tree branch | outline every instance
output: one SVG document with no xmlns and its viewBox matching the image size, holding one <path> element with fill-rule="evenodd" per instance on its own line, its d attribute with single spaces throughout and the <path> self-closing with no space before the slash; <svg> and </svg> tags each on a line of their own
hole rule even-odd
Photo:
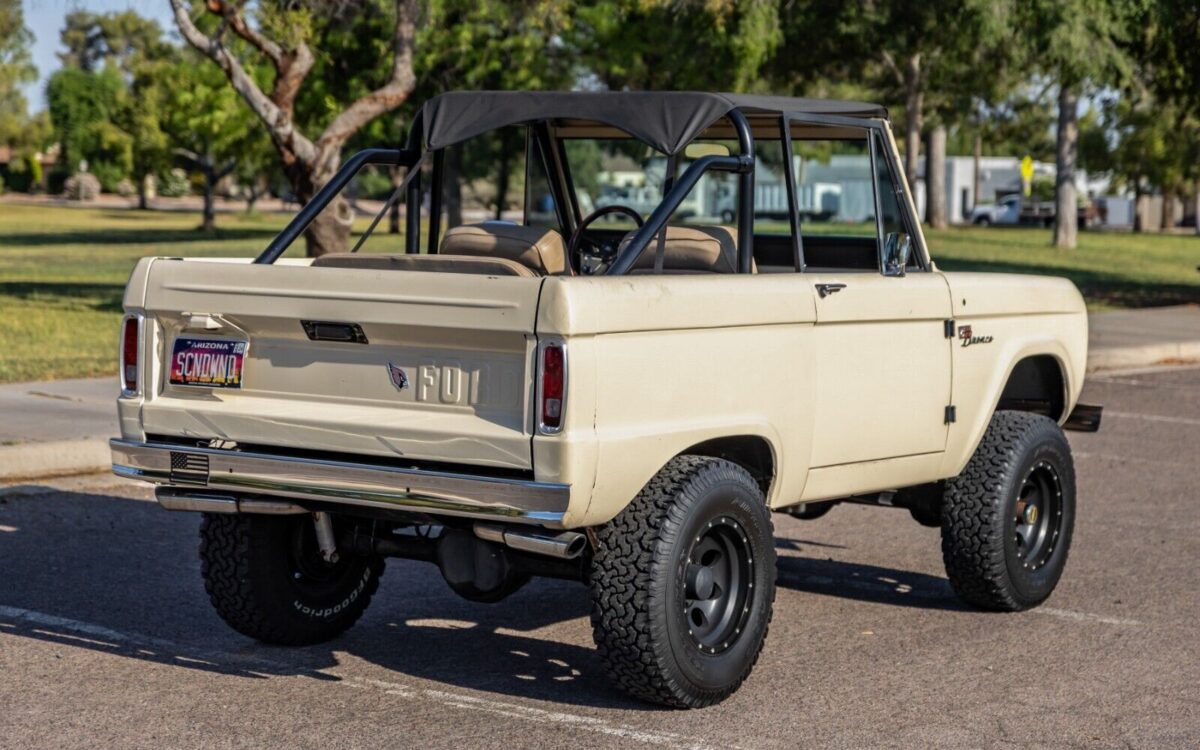
<svg viewBox="0 0 1200 750">
<path fill-rule="evenodd" d="M 417 0 L 396 0 L 396 25 L 393 38 L 393 61 L 391 74 L 386 84 L 355 101 L 332 121 L 317 140 L 319 164 L 332 164 L 344 142 L 369 121 L 397 107 L 405 101 L 412 92 L 416 82 L 413 67 L 413 45 L 418 12 Z"/>
<path fill-rule="evenodd" d="M 283 48 L 278 44 L 255 30 L 247 24 L 238 7 L 222 0 L 207 0 L 206 5 L 209 12 L 221 16 L 235 32 L 239 36 L 248 42 L 270 59 L 277 69 L 281 66 L 285 56 Z"/>
<path fill-rule="evenodd" d="M 882 50 L 881 54 L 884 65 L 895 77 L 898 84 L 904 85 L 904 75 L 897 65 L 893 56 L 888 50 Z"/>
<path fill-rule="evenodd" d="M 177 25 L 181 33 L 190 45 L 214 61 L 225 73 L 232 86 L 266 126 L 275 142 L 294 155 L 303 164 L 310 165 L 316 162 L 318 153 L 314 144 L 295 129 L 292 121 L 290 109 L 282 107 L 265 94 L 244 69 L 240 62 L 221 42 L 219 38 L 210 38 L 198 29 L 190 17 L 186 0 L 170 0 Z M 223 15 L 230 27 L 235 27 L 227 15 Z M 264 42 L 269 41 L 254 32 Z M 245 25 L 239 14 L 238 19 Z"/>
<path fill-rule="evenodd" d="M 276 72 L 276 77 L 270 99 L 291 118 L 294 114 L 294 103 L 303 82 L 314 65 L 315 59 L 306 42 L 300 41 L 294 49 L 289 50 L 262 34 L 247 23 L 240 7 L 224 0 L 207 0 L 206 6 L 210 12 L 221 17 L 233 31 L 270 60 Z"/>
<path fill-rule="evenodd" d="M 194 151 L 181 147 L 177 147 L 172 150 L 175 155 L 185 159 L 197 165 L 202 165 L 203 161 L 201 155 Z"/>
</svg>

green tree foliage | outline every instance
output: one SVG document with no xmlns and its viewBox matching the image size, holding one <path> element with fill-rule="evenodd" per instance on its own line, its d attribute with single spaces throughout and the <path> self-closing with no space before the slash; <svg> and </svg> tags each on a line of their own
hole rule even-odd
<svg viewBox="0 0 1200 750">
<path fill-rule="evenodd" d="M 118 70 L 110 65 L 95 73 L 73 68 L 60 69 L 50 77 L 46 91 L 50 118 L 61 149 L 59 162 L 68 173 L 76 171 L 82 162 L 87 162 L 88 170 L 97 175 L 106 190 L 111 190 L 131 172 L 133 159 L 133 139 L 115 124 L 128 104 L 126 86 Z"/>
<path fill-rule="evenodd" d="M 870 0 L 864 3 L 846 3 L 839 0 L 808 0 L 784 5 L 783 25 L 785 36 L 782 53 L 773 64 L 774 78 L 802 92 L 821 77 L 867 84 L 875 96 L 889 103 L 902 103 L 904 116 L 900 124 L 905 144 L 905 170 L 911 183 L 916 179 L 922 130 L 929 114 L 941 114 L 943 123 L 970 111 L 969 99 L 992 91 L 994 78 L 1005 69 L 1012 37 L 1010 7 L 1006 0 L 929 0 L 917 3 L 900 0 Z"/>
<path fill-rule="evenodd" d="M 580 65 L 606 87 L 612 89 L 748 91 L 760 88 L 763 70 L 783 41 L 779 13 L 780 3 L 770 0 L 598 0 L 578 3 L 572 26 L 565 31 L 570 46 L 578 52 Z"/>
<path fill-rule="evenodd" d="M 218 182 L 235 170 L 242 155 L 248 152 L 261 152 L 265 136 L 249 109 L 245 107 L 220 70 L 190 56 L 162 69 L 162 79 L 171 83 L 163 92 L 161 128 L 175 155 L 202 176 L 204 206 L 201 230 L 212 230 L 215 226 L 214 197 Z"/>
<path fill-rule="evenodd" d="M 0 0 L 0 145 L 23 145 L 22 133 L 27 119 L 27 103 L 20 86 L 37 79 L 37 71 L 31 61 L 29 48 L 33 41 L 33 36 L 24 25 L 21 0 Z"/>
<path fill-rule="evenodd" d="M 173 61 L 179 58 L 178 49 L 165 40 L 157 22 L 142 17 L 132 10 L 99 14 L 77 9 L 67 14 L 60 39 L 67 51 L 59 55 L 64 68 L 98 76 L 111 68 L 119 71 L 125 90 L 120 108 L 111 114 L 110 125 L 127 134 L 130 144 L 130 167 L 125 175 L 135 182 L 141 208 L 147 208 L 145 182 L 148 175 L 163 174 L 171 167 L 170 146 L 161 125 L 164 95 L 173 85 L 168 76 Z M 102 180 L 107 190 L 112 180 Z"/>
<path fill-rule="evenodd" d="M 1190 191 L 1193 199 L 1192 216 L 1200 216 L 1200 137 L 1197 131 L 1200 126 L 1200 89 L 1197 85 L 1200 76 L 1200 4 L 1192 0 L 1158 0 L 1145 7 L 1137 20 L 1137 28 L 1143 32 L 1135 38 L 1134 48 L 1141 65 L 1141 78 L 1154 97 L 1168 106 L 1170 113 L 1158 122 L 1172 129 L 1171 136 L 1179 141 L 1173 150 L 1183 181 L 1191 181 Z M 1195 221 L 1196 233 L 1200 235 L 1200 218 Z"/>
<path fill-rule="evenodd" d="M 419 13 L 417 0 L 367 0 L 331 3 L 314 0 L 266 0 L 251 4 L 220 0 L 170 0 L 178 29 L 188 43 L 214 63 L 270 135 L 295 196 L 306 202 L 335 174 L 345 144 L 381 115 L 394 111 L 406 101 L 416 82 L 413 70 L 414 39 Z M 305 236 L 309 255 L 347 248 L 354 213 L 347 202 L 340 198 L 310 224 Z"/>
<path fill-rule="evenodd" d="M 414 104 L 443 91 L 458 89 L 497 90 L 539 90 L 571 88 L 577 72 L 577 60 L 559 36 L 570 26 L 574 3 L 555 0 L 519 0 L 512 2 L 465 0 L 431 0 L 425 7 L 426 19 L 416 39 L 417 54 L 414 63 L 419 82 Z M 444 201 L 451 226 L 462 223 L 462 184 L 480 181 L 494 188 L 486 198 L 498 218 L 507 204 L 510 193 L 524 177 L 513 172 L 519 170 L 524 143 L 516 130 L 508 129 L 478 138 L 450 151 L 446 160 L 446 174 L 443 181 Z"/>
<path fill-rule="evenodd" d="M 161 28 L 156 21 L 144 18 L 132 10 L 99 14 L 80 9 L 67 13 L 61 33 L 61 42 L 67 51 L 58 55 L 63 67 L 74 68 L 88 72 L 98 71 L 110 62 L 116 64 L 126 76 L 133 76 L 142 61 L 171 57 L 173 51 L 172 46 L 163 38 Z"/>
<path fill-rule="evenodd" d="M 1017 5 L 1017 26 L 1020 37 L 1029 51 L 1028 58 L 1038 71 L 1054 82 L 1058 89 L 1058 122 L 1056 132 L 1056 187 L 1057 217 L 1053 240 L 1055 247 L 1075 248 L 1077 239 L 1075 169 L 1078 158 L 1078 111 L 1081 94 L 1101 88 L 1120 86 L 1128 80 L 1134 64 L 1130 54 L 1130 41 L 1146 0 L 1027 0 Z"/>
</svg>

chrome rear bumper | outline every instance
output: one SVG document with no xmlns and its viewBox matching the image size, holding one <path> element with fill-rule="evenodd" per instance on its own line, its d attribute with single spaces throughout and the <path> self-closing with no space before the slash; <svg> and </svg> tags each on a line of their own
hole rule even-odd
<svg viewBox="0 0 1200 750">
<path fill-rule="evenodd" d="M 441 515 L 561 527 L 569 503 L 570 485 L 485 477 L 333 460 L 288 457 L 268 454 L 110 439 L 114 474 L 173 488 L 172 497 L 193 493 L 201 499 L 216 491 L 291 498 L 360 507 L 409 511 Z"/>
</svg>

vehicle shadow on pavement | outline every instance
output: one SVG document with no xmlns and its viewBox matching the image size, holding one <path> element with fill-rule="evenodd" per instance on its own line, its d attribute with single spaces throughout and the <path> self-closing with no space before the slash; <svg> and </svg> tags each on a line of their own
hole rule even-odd
<svg viewBox="0 0 1200 750">
<path fill-rule="evenodd" d="M 375 599 L 357 626 L 328 644 L 296 649 L 260 645 L 230 630 L 211 609 L 201 581 L 197 552 L 199 515 L 165 512 L 152 503 L 109 495 L 65 492 L 0 498 L 0 636 L 10 635 L 183 668 L 253 679 L 300 675 L 317 680 L 390 683 L 410 689 L 434 689 L 407 678 L 497 694 L 567 704 L 649 711 L 660 709 L 627 698 L 608 683 L 590 638 L 587 590 L 576 582 L 537 580 L 498 604 L 471 603 L 452 593 L 432 565 L 391 559 Z M 963 610 L 944 579 L 920 573 L 802 556 L 810 542 L 779 539 L 778 584 L 779 588 L 877 603 L 945 610 Z"/>
<path fill-rule="evenodd" d="M 293 649 L 261 645 L 229 629 L 211 609 L 201 581 L 197 552 L 199 515 L 164 512 L 154 504 L 118 496 L 67 492 L 0 497 L 0 634 L 14 636 L 161 664 L 251 679 L 298 675 L 324 681 L 376 681 L 423 689 L 407 677 L 474 690 L 559 703 L 654 711 L 658 708 L 626 698 L 607 682 L 591 641 L 586 589 L 574 582 L 536 580 L 500 604 L 481 604 L 463 601 L 450 591 L 433 566 L 409 561 L 390 560 L 378 593 L 361 622 L 344 635 L 324 645 Z"/>
<path fill-rule="evenodd" d="M 867 602 L 937 610 L 966 611 L 970 609 L 958 599 L 945 578 L 914 572 L 863 564 L 785 554 L 777 556 L 777 588 L 786 589 Z"/>
</svg>

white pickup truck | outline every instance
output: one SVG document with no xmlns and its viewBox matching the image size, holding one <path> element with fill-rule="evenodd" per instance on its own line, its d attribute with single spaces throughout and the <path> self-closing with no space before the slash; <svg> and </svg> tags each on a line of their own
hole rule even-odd
<svg viewBox="0 0 1200 750">
<path fill-rule="evenodd" d="M 1003 225 L 1038 225 L 1049 227 L 1054 224 L 1056 213 L 1056 204 L 1052 201 L 1026 201 L 1018 194 L 1011 194 L 1001 198 L 996 204 L 982 204 L 974 207 L 970 215 L 971 223 L 980 226 Z"/>
<path fill-rule="evenodd" d="M 432 562 L 455 592 L 479 602 L 499 601 L 536 575 L 579 580 L 591 590 L 593 636 L 615 684 L 637 697 L 674 706 L 699 707 L 723 700 L 747 677 L 764 643 L 775 593 L 772 510 L 813 518 L 836 502 L 859 502 L 906 508 L 920 523 L 940 527 L 947 575 L 956 593 L 975 606 L 1004 612 L 1035 607 L 1050 595 L 1065 567 L 1076 504 L 1074 466 L 1062 426 L 1096 430 L 1101 410 L 1076 404 L 1086 371 L 1087 319 L 1079 292 L 1065 279 L 940 272 L 928 254 L 883 108 L 852 102 L 701 93 L 445 93 L 424 105 L 405 148 L 360 152 L 256 259 L 143 258 L 132 273 L 124 299 L 119 437 L 111 442 L 115 473 L 157 484 L 157 500 L 166 509 L 201 512 L 201 569 L 212 604 L 233 629 L 264 642 L 299 645 L 331 639 L 360 618 L 390 556 Z M 774 140 L 789 158 L 794 141 L 836 141 L 831 151 L 864 153 L 876 203 L 869 222 L 853 226 L 802 221 L 793 189 L 789 232 L 754 233 L 754 143 Z M 517 125 L 527 129 L 527 172 L 550 186 L 555 216 L 541 225 L 495 222 L 444 228 L 438 199 L 443 151 L 494 129 Z M 662 202 L 647 216 L 618 205 L 579 215 L 570 140 L 637 138 L 669 157 L 699 142 L 710 150 L 664 187 Z M 365 164 L 409 166 L 397 195 L 416 217 L 428 189 L 432 216 L 424 227 L 414 220 L 401 239 L 359 231 L 318 258 L 282 257 Z M 676 211 L 704 173 L 735 174 L 739 198 L 736 227 L 679 223 Z M 640 226 L 627 234 L 594 221 L 618 213 Z"/>
</svg>

